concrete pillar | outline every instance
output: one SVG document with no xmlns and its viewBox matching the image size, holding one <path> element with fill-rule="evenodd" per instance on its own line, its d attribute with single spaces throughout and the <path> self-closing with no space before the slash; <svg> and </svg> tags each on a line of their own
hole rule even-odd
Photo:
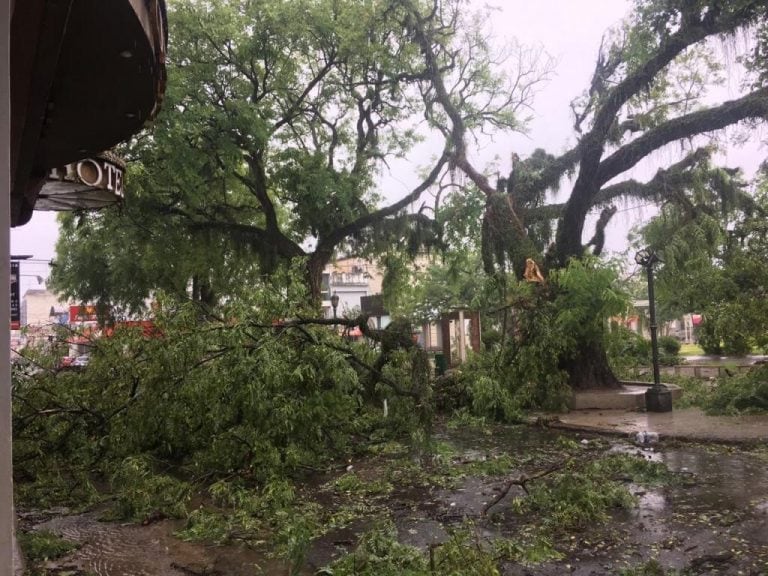
<svg viewBox="0 0 768 576">
<path fill-rule="evenodd" d="M 0 40 L 0 124 L 2 128 L 0 138 L 0 576 L 10 576 L 14 573 L 13 562 L 13 530 L 14 524 L 12 474 L 10 355 L 10 128 L 10 30 L 11 3 L 7 0 L 0 0 L 0 22 L 3 28 Z"/>
<path fill-rule="evenodd" d="M 450 329 L 450 317 L 442 317 L 440 321 L 443 353 L 446 361 L 446 366 L 450 368 L 452 364 Z"/>
<path fill-rule="evenodd" d="M 470 335 L 470 345 L 474 352 L 479 353 L 481 350 L 481 334 L 480 313 L 476 311 L 471 314 Z"/>
<path fill-rule="evenodd" d="M 459 310 L 458 315 L 457 329 L 458 337 L 458 349 L 459 361 L 463 364 L 466 360 L 466 330 L 465 319 L 463 310 Z"/>
</svg>

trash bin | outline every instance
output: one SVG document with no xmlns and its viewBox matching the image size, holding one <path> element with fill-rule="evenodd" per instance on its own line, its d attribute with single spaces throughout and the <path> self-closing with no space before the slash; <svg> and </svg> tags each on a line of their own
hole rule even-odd
<svg viewBox="0 0 768 576">
<path fill-rule="evenodd" d="M 435 376 L 441 376 L 446 372 L 447 368 L 446 356 L 442 353 L 436 353 L 434 357 L 435 367 Z"/>
</svg>

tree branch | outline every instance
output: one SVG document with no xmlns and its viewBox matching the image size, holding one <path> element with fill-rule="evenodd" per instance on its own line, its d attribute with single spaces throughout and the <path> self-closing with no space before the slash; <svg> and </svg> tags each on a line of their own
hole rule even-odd
<svg viewBox="0 0 768 576">
<path fill-rule="evenodd" d="M 566 461 L 561 462 L 543 470 L 530 475 L 523 474 L 515 478 L 510 479 L 494 499 L 487 504 L 483 509 L 482 515 L 487 515 L 488 511 L 502 500 L 509 492 L 513 486 L 519 486 L 528 494 L 528 490 L 526 484 L 531 481 L 550 475 L 566 467 L 570 463 L 570 459 Z"/>
<path fill-rule="evenodd" d="M 359 232 L 367 227 L 399 212 L 409 204 L 416 201 L 421 195 L 425 191 L 435 183 L 440 173 L 449 160 L 449 152 L 445 149 L 441 156 L 436 162 L 427 176 L 416 188 L 399 201 L 388 206 L 364 215 L 349 223 L 333 230 L 325 236 L 319 238 L 318 249 L 322 246 L 335 246 L 346 238 Z"/>
<path fill-rule="evenodd" d="M 720 105 L 672 119 L 660 125 L 622 147 L 600 163 L 597 175 L 598 184 L 602 184 L 631 168 L 645 156 L 664 145 L 674 141 L 717 130 L 749 118 L 762 118 L 768 115 L 768 89 L 760 89 L 735 100 L 725 102 Z"/>
</svg>

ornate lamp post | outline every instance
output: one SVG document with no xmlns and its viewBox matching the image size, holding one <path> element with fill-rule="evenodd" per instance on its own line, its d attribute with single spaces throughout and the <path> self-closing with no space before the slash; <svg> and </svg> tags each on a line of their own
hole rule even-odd
<svg viewBox="0 0 768 576">
<path fill-rule="evenodd" d="M 333 310 L 333 319 L 337 318 L 337 309 L 339 302 L 339 298 L 338 293 L 334 292 L 330 299 L 332 308 Z"/>
<path fill-rule="evenodd" d="M 636 253 L 635 259 L 636 263 L 646 268 L 648 289 L 651 342 L 652 346 L 652 358 L 654 385 L 647 390 L 645 395 L 647 412 L 668 412 L 672 410 L 671 392 L 660 381 L 657 329 L 654 295 L 653 270 L 654 264 L 661 261 L 657 254 L 652 250 L 645 248 Z"/>
</svg>

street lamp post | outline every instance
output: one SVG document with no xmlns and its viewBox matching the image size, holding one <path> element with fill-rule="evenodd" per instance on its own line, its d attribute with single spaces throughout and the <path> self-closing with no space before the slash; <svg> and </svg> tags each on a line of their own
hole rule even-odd
<svg viewBox="0 0 768 576">
<path fill-rule="evenodd" d="M 650 412 L 667 412 L 672 411 L 672 404 L 671 393 L 667 387 L 660 382 L 659 358 L 657 332 L 658 328 L 656 319 L 654 295 L 653 265 L 661 261 L 657 254 L 650 249 L 646 248 L 639 251 L 635 257 L 636 263 L 646 268 L 648 291 L 653 372 L 654 383 L 652 387 L 647 390 L 645 395 L 646 405 L 646 410 Z"/>
<path fill-rule="evenodd" d="M 339 298 L 338 293 L 334 292 L 330 299 L 332 308 L 333 310 L 333 319 L 337 318 L 337 309 L 339 302 Z"/>
</svg>

